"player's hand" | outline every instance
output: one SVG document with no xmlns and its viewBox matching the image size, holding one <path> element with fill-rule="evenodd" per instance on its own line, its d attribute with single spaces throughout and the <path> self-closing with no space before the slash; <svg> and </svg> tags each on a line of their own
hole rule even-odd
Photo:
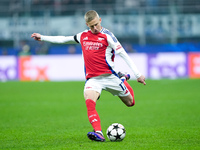
<svg viewBox="0 0 200 150">
<path fill-rule="evenodd" d="M 139 82 L 143 84 L 144 85 L 146 85 L 145 78 L 145 76 L 141 75 L 137 80 L 137 82 Z"/>
<path fill-rule="evenodd" d="M 31 36 L 31 38 L 33 38 L 38 41 L 41 41 L 41 34 L 37 33 L 33 33 Z"/>
</svg>

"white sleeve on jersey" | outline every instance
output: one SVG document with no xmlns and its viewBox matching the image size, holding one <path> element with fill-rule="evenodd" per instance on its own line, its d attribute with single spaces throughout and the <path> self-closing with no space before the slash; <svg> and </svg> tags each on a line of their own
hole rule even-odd
<svg viewBox="0 0 200 150">
<path fill-rule="evenodd" d="M 73 44 L 78 43 L 74 40 L 74 36 L 47 36 L 41 35 L 41 41 L 51 42 L 52 43 L 67 44 Z"/>
<path fill-rule="evenodd" d="M 128 55 L 125 50 L 121 50 L 120 53 L 118 53 L 124 60 L 129 66 L 132 70 L 136 78 L 138 78 L 142 75 L 141 74 L 137 68 L 135 64 Z"/>
<path fill-rule="evenodd" d="M 141 74 L 137 68 L 135 64 L 128 55 L 117 39 L 113 34 L 111 35 L 113 36 L 112 38 L 109 34 L 107 37 L 108 37 L 108 42 L 111 47 L 115 50 L 116 54 L 120 55 L 131 69 L 133 72 L 136 78 L 138 78 L 142 75 Z"/>
<path fill-rule="evenodd" d="M 76 36 L 76 40 L 80 43 L 81 34 L 85 31 L 81 32 L 75 35 Z"/>
</svg>

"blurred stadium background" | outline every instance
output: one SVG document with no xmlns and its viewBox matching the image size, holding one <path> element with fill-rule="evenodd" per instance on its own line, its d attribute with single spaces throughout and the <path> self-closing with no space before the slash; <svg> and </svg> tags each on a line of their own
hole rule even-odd
<svg viewBox="0 0 200 150">
<path fill-rule="evenodd" d="M 200 78 L 200 0 L 106 0 L 0 0 L 0 80 L 80 80 L 84 79 L 83 66 L 81 55 L 81 49 L 80 45 L 59 45 L 42 42 L 37 42 L 30 38 L 31 34 L 35 32 L 47 35 L 73 35 L 86 29 L 86 26 L 83 17 L 86 11 L 93 9 L 97 11 L 102 19 L 102 25 L 114 33 L 126 50 L 135 61 L 141 71 L 148 78 L 158 79 L 163 78 Z M 116 69 L 123 69 L 127 71 L 129 67 L 120 67 Z"/>
<path fill-rule="evenodd" d="M 126 149 L 148 150 L 153 149 L 178 150 L 200 150 L 200 144 L 200 100 L 200 94 L 199 90 L 200 80 L 200 0 L 0 0 L 0 120 L 0 149 L 86 149 L 113 149 L 117 150 Z M 100 15 L 102 19 L 102 25 L 114 33 L 138 67 L 141 73 L 147 77 L 147 86 L 136 84 L 134 80 L 128 82 L 135 92 L 136 104 L 133 109 L 129 109 L 108 92 L 102 93 L 100 102 L 98 101 L 97 109 L 101 117 L 103 131 L 105 136 L 107 127 L 112 123 L 117 122 L 121 123 L 126 127 L 127 133 L 125 140 L 119 143 L 107 142 L 102 144 L 90 142 L 85 133 L 92 130 L 87 118 L 85 103 L 83 99 L 83 88 L 85 83 L 84 66 L 82 58 L 80 45 L 61 45 L 44 42 L 38 42 L 30 38 L 32 32 L 38 32 L 47 35 L 73 35 L 87 29 L 83 16 L 89 9 L 95 9 Z M 116 70 L 131 73 L 131 79 L 135 79 L 129 68 L 120 57 L 116 55 Z M 19 81 L 68 81 L 66 82 L 17 82 Z M 18 81 L 16 82 L 4 82 L 6 81 Z"/>
</svg>

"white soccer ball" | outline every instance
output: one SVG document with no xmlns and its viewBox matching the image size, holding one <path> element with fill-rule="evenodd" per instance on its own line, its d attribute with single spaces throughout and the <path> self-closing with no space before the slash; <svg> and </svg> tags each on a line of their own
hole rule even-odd
<svg viewBox="0 0 200 150">
<path fill-rule="evenodd" d="M 121 141 L 125 138 L 126 132 L 126 131 L 123 125 L 118 123 L 113 123 L 113 124 L 109 126 L 106 133 L 108 138 L 109 138 L 110 141 Z"/>
</svg>

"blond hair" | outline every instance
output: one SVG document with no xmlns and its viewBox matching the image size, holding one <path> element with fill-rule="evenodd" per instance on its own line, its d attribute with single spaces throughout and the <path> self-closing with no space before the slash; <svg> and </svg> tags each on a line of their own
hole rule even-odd
<svg viewBox="0 0 200 150">
<path fill-rule="evenodd" d="M 95 18 L 97 17 L 98 19 L 99 17 L 98 13 L 94 10 L 89 10 L 91 11 L 86 12 L 84 18 L 86 22 L 87 23 L 91 21 Z"/>
</svg>

